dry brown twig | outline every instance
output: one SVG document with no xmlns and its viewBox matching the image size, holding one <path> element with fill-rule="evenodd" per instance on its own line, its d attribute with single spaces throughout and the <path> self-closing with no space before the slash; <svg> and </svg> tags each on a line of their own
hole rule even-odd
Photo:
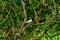
<svg viewBox="0 0 60 40">
<path fill-rule="evenodd" d="M 21 26 L 20 32 L 22 32 L 22 31 L 24 27 L 25 21 L 26 23 L 27 17 L 25 8 L 25 4 L 23 0 L 21 0 L 23 8 L 24 15 L 23 13 L 24 17 L 24 21 Z"/>
<path fill-rule="evenodd" d="M 6 17 L 5 20 L 0 23 L 1 24 L 5 22 L 8 18 L 9 13 L 6 7 L 3 8 L 7 11 L 8 14 L 4 17 Z"/>
</svg>

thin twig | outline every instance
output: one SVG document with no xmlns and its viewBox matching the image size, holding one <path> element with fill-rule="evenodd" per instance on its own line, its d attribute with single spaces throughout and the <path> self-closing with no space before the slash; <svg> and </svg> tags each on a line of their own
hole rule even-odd
<svg viewBox="0 0 60 40">
<path fill-rule="evenodd" d="M 23 0 L 21 0 L 23 8 L 24 15 L 25 19 L 24 17 L 24 23 L 27 19 L 27 17 L 26 13 L 25 4 Z"/>
<path fill-rule="evenodd" d="M 3 24 L 8 18 L 9 13 L 7 9 L 4 7 L 6 10 L 8 14 L 6 16 L 5 20 L 1 22 L 0 23 L 1 24 Z"/>
<path fill-rule="evenodd" d="M 27 17 L 25 8 L 25 4 L 23 0 L 21 0 L 23 8 L 24 16 L 24 21 L 21 26 L 20 32 L 22 33 L 22 31 L 24 27 L 25 21 L 26 23 Z"/>
</svg>

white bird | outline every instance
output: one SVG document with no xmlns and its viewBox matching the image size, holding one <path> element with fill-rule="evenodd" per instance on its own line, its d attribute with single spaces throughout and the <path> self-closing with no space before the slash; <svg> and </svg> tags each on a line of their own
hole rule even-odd
<svg viewBox="0 0 60 40">
<path fill-rule="evenodd" d="M 19 33 L 14 34 L 17 35 L 19 35 Z"/>
<path fill-rule="evenodd" d="M 32 22 L 32 19 L 29 20 L 24 23 L 28 23 Z"/>
</svg>

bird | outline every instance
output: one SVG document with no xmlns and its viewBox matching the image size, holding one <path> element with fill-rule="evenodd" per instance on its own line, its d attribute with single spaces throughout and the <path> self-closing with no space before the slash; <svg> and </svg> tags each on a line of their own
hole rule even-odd
<svg viewBox="0 0 60 40">
<path fill-rule="evenodd" d="M 32 22 L 32 19 L 29 20 L 24 23 L 28 23 Z"/>
<path fill-rule="evenodd" d="M 14 34 L 17 35 L 19 35 L 19 33 Z"/>
</svg>

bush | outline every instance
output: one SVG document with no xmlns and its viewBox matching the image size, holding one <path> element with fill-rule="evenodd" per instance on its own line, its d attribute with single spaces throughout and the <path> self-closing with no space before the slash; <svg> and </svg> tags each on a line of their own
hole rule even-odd
<svg viewBox="0 0 60 40">
<path fill-rule="evenodd" d="M 45 40 L 43 39 L 48 40 L 60 40 L 60 36 L 59 38 L 60 32 L 60 24 L 59 26 L 60 22 L 60 0 L 56 1 L 58 0 L 9 0 L 11 1 L 7 0 L 0 0 L 0 39 L 5 40 Z"/>
</svg>

